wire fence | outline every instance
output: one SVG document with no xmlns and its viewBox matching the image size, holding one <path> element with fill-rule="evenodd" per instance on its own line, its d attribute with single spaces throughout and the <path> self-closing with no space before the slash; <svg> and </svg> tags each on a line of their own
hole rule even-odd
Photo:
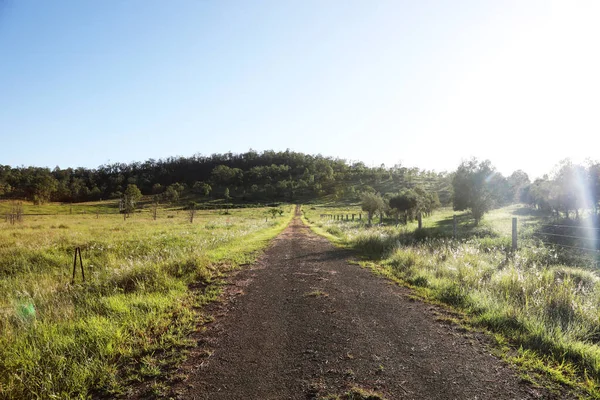
<svg viewBox="0 0 600 400">
<path fill-rule="evenodd" d="M 557 256 L 568 262 L 575 262 L 579 264 L 585 264 L 596 268 L 600 267 L 600 228 L 592 226 L 588 226 L 557 224 L 534 224 L 530 225 L 524 224 L 525 228 L 533 227 L 533 232 L 530 232 L 531 237 L 535 238 L 545 246 L 555 250 Z"/>
</svg>

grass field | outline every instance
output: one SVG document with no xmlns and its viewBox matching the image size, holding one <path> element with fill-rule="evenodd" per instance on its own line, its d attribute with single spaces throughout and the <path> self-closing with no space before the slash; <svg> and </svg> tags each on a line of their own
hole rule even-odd
<svg viewBox="0 0 600 400">
<path fill-rule="evenodd" d="M 465 314 L 470 325 L 494 332 L 499 343 L 510 343 L 518 352 L 504 354 L 508 358 L 540 376 L 549 377 L 555 382 L 572 386 L 585 393 L 586 397 L 600 398 L 600 309 L 600 281 L 597 270 L 582 258 L 577 258 L 577 265 L 568 263 L 569 257 L 563 257 L 554 247 L 544 245 L 531 234 L 546 218 L 520 204 L 492 211 L 485 216 L 480 226 L 475 227 L 467 214 L 458 214 L 459 227 L 457 240 L 452 238 L 452 210 L 442 210 L 423 220 L 423 229 L 417 231 L 415 222 L 404 226 L 365 226 L 364 215 L 362 221 L 341 221 L 320 217 L 321 214 L 359 213 L 356 207 L 307 206 L 303 208 L 305 218 L 315 230 L 339 244 L 354 249 L 366 258 L 363 264 L 392 279 L 412 287 L 417 295 L 432 301 L 448 305 Z M 515 215 L 519 220 L 519 251 L 510 252 L 512 219 Z"/>
<path fill-rule="evenodd" d="M 192 225 L 186 211 L 161 210 L 155 222 L 148 213 L 136 214 L 124 221 L 122 215 L 100 213 L 111 205 L 104 203 L 80 205 L 80 213 L 69 214 L 68 206 L 55 205 L 41 206 L 26 205 L 26 214 L 64 214 L 60 215 L 25 215 L 23 222 L 12 225 L 1 221 L 0 240 L 0 398 L 12 399 L 35 398 L 89 398 L 93 393 L 113 395 L 124 393 L 129 383 L 161 376 L 180 360 L 182 347 L 190 345 L 186 337 L 202 318 L 196 308 L 219 295 L 219 278 L 227 270 L 254 260 L 259 250 L 284 227 L 291 217 L 291 206 L 282 217 L 266 219 L 267 209 L 234 209 L 227 215 L 214 211 L 197 211 Z M 76 284 L 70 284 L 75 247 L 81 247 L 86 276 L 84 283 L 78 270 Z M 159 393 L 161 385 L 156 382 L 154 389 Z"/>
</svg>

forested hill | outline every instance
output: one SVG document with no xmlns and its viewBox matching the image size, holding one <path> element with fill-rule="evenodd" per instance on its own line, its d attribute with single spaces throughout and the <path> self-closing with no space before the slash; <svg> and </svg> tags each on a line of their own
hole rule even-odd
<svg viewBox="0 0 600 400">
<path fill-rule="evenodd" d="M 350 199 L 358 197 L 358 193 L 365 191 L 388 193 L 411 187 L 419 186 L 429 191 L 437 192 L 442 204 L 451 202 L 451 184 L 449 175 L 400 166 L 389 168 L 379 167 L 371 168 L 360 162 L 349 163 L 345 160 L 288 151 L 283 152 L 267 151 L 260 153 L 253 151 L 240 154 L 227 153 L 208 156 L 177 157 L 141 162 L 102 165 L 95 169 L 77 168 L 53 168 L 0 166 L 0 199 L 26 199 L 39 203 L 50 201 L 69 202 L 80 202 L 121 197 L 128 185 L 136 185 L 144 195 L 159 194 L 172 199 L 188 193 L 209 198 L 226 198 L 235 201 L 284 201 L 307 200 L 325 197 Z"/>
</svg>

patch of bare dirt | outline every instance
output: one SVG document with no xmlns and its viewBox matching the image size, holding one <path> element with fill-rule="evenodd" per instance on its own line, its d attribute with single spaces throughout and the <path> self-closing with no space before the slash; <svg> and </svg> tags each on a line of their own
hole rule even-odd
<svg viewBox="0 0 600 400">
<path fill-rule="evenodd" d="M 180 371 L 189 378 L 173 387 L 173 395 L 182 399 L 309 399 L 330 394 L 341 394 L 353 386 L 375 391 L 390 399 L 543 399 L 560 397 L 522 381 L 507 364 L 491 355 L 480 335 L 467 332 L 459 327 L 437 320 L 440 311 L 435 307 L 409 298 L 409 291 L 348 262 L 349 253 L 334 247 L 326 240 L 314 234 L 297 217 L 274 242 L 256 265 L 240 272 L 231 280 L 223 303 L 210 309 L 216 319 L 205 331 L 197 335 L 198 345 Z"/>
</svg>

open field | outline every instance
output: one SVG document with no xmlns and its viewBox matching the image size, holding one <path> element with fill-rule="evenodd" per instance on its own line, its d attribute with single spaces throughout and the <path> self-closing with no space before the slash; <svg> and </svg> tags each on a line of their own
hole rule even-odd
<svg viewBox="0 0 600 400">
<path fill-rule="evenodd" d="M 118 394 L 124 392 L 129 383 L 162 374 L 181 358 L 181 348 L 190 344 L 186 337 L 200 320 L 195 308 L 214 298 L 219 291 L 218 282 L 223 272 L 254 260 L 257 252 L 286 225 L 291 216 L 289 206 L 283 216 L 266 220 L 267 209 L 250 209 L 232 210 L 227 216 L 215 211 L 197 211 L 192 225 L 186 211 L 163 211 L 155 222 L 149 214 L 136 214 L 124 221 L 122 215 L 97 215 L 87 212 L 93 205 L 87 204 L 86 214 L 25 216 L 23 222 L 12 225 L 2 221 L 0 239 L 0 398 L 87 398 L 93 393 Z M 78 269 L 75 285 L 70 284 L 75 247 L 81 247 L 86 279 L 83 283 Z M 50 206 L 42 214 L 55 214 L 57 206 Z"/>
<path fill-rule="evenodd" d="M 505 354 L 511 360 L 542 376 L 550 377 L 556 382 L 578 388 L 588 396 L 599 397 L 600 373 L 600 347 L 597 343 L 600 336 L 600 282 L 597 270 L 580 257 L 577 265 L 568 263 L 558 250 L 535 239 L 533 233 L 545 218 L 517 205 L 492 211 L 486 215 L 480 226 L 474 227 L 466 214 L 458 214 L 459 232 L 457 240 L 452 238 L 452 210 L 442 210 L 423 220 L 423 230 L 416 230 L 415 222 L 404 226 L 380 226 L 366 227 L 364 221 L 354 223 L 320 218 L 321 213 L 342 214 L 359 211 L 346 207 L 304 207 L 305 218 L 315 230 L 341 245 L 355 249 L 366 258 L 363 264 L 388 277 L 412 287 L 418 295 L 431 301 L 445 304 L 463 312 L 472 326 L 490 330 L 501 345 L 508 343 L 519 351 Z M 510 252 L 512 216 L 518 216 L 520 226 L 527 221 L 527 227 L 521 229 L 519 234 L 520 246 L 516 252 Z"/>
<path fill-rule="evenodd" d="M 20 200 L 16 202 L 22 206 L 22 210 L 24 214 L 35 215 L 61 215 L 84 214 L 118 214 L 118 208 L 119 200 L 107 200 L 94 202 L 78 203 L 71 204 L 67 203 L 49 203 L 41 205 L 35 205 L 33 202 Z M 4 200 L 0 202 L 0 217 L 2 217 L 11 210 L 11 206 L 15 203 L 15 201 Z"/>
</svg>

